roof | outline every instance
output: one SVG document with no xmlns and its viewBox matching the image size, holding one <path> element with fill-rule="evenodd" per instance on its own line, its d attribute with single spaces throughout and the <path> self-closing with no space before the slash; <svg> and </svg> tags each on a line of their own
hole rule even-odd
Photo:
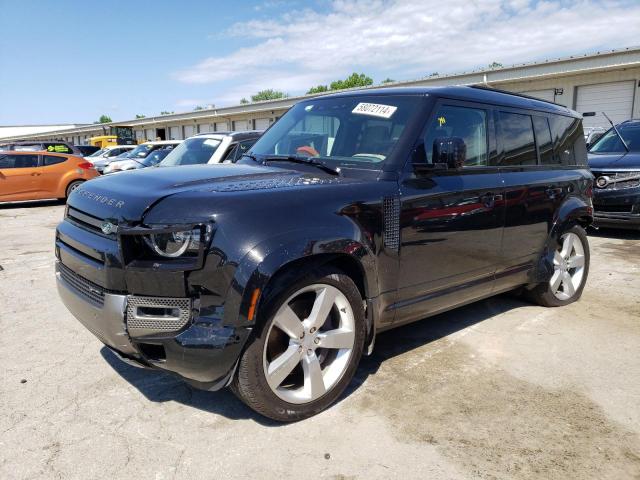
<svg viewBox="0 0 640 480">
<path fill-rule="evenodd" d="M 220 137 L 229 136 L 233 138 L 246 137 L 257 137 L 261 135 L 265 130 L 248 130 L 246 131 L 224 131 L 214 132 L 200 133 L 193 136 L 200 137 Z"/>
<path fill-rule="evenodd" d="M 182 140 L 161 140 L 157 141 L 153 141 L 145 142 L 140 145 L 165 145 L 178 144 L 182 142 Z"/>
<path fill-rule="evenodd" d="M 560 105 L 525 95 L 488 88 L 475 86 L 471 87 L 466 86 L 426 87 L 412 86 L 414 87 L 393 87 L 341 92 L 325 96 L 323 99 L 331 98 L 373 96 L 396 96 L 403 95 L 430 96 L 462 100 L 469 100 L 483 103 L 496 104 L 509 107 L 542 110 L 567 115 L 580 116 L 578 113 Z"/>
</svg>

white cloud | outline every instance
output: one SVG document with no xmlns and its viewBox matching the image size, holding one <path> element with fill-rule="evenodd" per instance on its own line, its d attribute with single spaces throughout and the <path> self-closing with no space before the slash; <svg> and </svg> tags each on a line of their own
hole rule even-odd
<svg viewBox="0 0 640 480">
<path fill-rule="evenodd" d="M 222 93 L 223 97 L 235 99 L 264 88 L 276 88 L 295 93 L 355 71 L 378 71 L 396 78 L 421 77 L 434 71 L 449 72 L 486 65 L 495 60 L 504 64 L 525 62 L 544 57 L 553 58 L 570 53 L 586 52 L 595 49 L 627 46 L 637 44 L 640 33 L 640 3 L 620 0 L 545 0 L 532 2 L 525 0 L 450 0 L 444 3 L 437 0 L 333 0 L 327 13 L 313 10 L 291 11 L 278 19 L 252 20 L 231 26 L 227 34 L 255 40 L 254 44 L 223 56 L 206 58 L 197 64 L 173 74 L 180 82 L 200 84 L 234 81 L 236 86 Z"/>
</svg>

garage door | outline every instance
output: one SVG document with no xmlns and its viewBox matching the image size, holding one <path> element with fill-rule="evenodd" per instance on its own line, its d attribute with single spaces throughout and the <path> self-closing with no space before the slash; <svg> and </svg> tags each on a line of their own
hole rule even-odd
<svg viewBox="0 0 640 480">
<path fill-rule="evenodd" d="M 215 125 L 215 131 L 218 132 L 223 131 L 227 131 L 228 129 L 227 123 L 225 122 L 216 122 Z"/>
<path fill-rule="evenodd" d="M 268 118 L 264 119 L 255 119 L 254 122 L 254 128 L 257 130 L 264 130 L 268 128 L 270 124 L 270 122 Z"/>
<path fill-rule="evenodd" d="M 233 124 L 233 130 L 236 131 L 244 131 L 249 130 L 248 121 L 246 120 L 237 120 L 232 122 Z"/>
<path fill-rule="evenodd" d="M 155 129 L 146 129 L 145 132 L 146 136 L 146 140 L 149 141 L 155 140 L 156 136 L 155 131 Z"/>
<path fill-rule="evenodd" d="M 545 89 L 543 90 L 537 90 L 521 92 L 523 94 L 544 100 L 546 101 L 555 102 L 555 96 L 554 89 Z"/>
<path fill-rule="evenodd" d="M 213 130 L 211 130 L 211 125 L 209 124 L 200 124 L 198 127 L 198 133 L 209 133 Z"/>
<path fill-rule="evenodd" d="M 180 127 L 170 127 L 169 132 L 169 140 L 178 140 L 182 139 L 181 136 Z"/>
<path fill-rule="evenodd" d="M 600 112 L 605 112 L 615 124 L 631 118 L 635 85 L 635 81 L 625 81 L 620 82 L 605 83 L 593 85 L 581 86 L 577 87 L 576 106 L 575 110 L 583 114 L 587 112 L 596 112 L 596 116 L 584 117 L 583 123 L 585 128 L 592 127 L 609 127 L 609 123 Z"/>
<path fill-rule="evenodd" d="M 195 133 L 195 129 L 194 125 L 187 125 L 185 126 L 184 127 L 184 132 L 185 138 L 188 138 L 194 135 Z"/>
</svg>

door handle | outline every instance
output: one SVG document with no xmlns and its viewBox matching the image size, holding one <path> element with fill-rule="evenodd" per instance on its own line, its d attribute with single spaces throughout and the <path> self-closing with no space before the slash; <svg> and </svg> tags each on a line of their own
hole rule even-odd
<svg viewBox="0 0 640 480">
<path fill-rule="evenodd" d="M 30 176 L 40 176 L 41 174 L 42 173 L 34 172 L 30 174 L 32 175 Z"/>
</svg>

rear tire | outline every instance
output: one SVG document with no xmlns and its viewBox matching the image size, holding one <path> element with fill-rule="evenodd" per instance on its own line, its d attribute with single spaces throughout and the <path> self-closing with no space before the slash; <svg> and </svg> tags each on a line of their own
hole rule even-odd
<svg viewBox="0 0 640 480">
<path fill-rule="evenodd" d="M 256 330 L 251 342 L 242 355 L 230 388 L 243 402 L 258 413 L 275 420 L 285 422 L 298 421 L 317 414 L 335 402 L 352 379 L 361 358 L 365 339 L 365 322 L 362 298 L 358 289 L 351 278 L 338 271 L 322 269 L 311 273 L 276 292 L 272 299 L 268 299 L 259 320 L 263 322 Z"/>
<path fill-rule="evenodd" d="M 77 181 L 72 181 L 67 187 L 65 193 L 65 199 L 69 199 L 68 198 L 72 192 L 80 186 L 84 181 L 82 180 L 75 180 Z"/>
<path fill-rule="evenodd" d="M 547 307 L 554 307 L 567 305 L 576 301 L 581 297 L 588 276 L 590 260 L 589 244 L 585 230 L 581 227 L 576 225 L 563 232 L 556 246 L 554 258 L 554 273 L 549 281 L 541 284 L 529 292 L 528 296 L 534 302 Z"/>
</svg>

